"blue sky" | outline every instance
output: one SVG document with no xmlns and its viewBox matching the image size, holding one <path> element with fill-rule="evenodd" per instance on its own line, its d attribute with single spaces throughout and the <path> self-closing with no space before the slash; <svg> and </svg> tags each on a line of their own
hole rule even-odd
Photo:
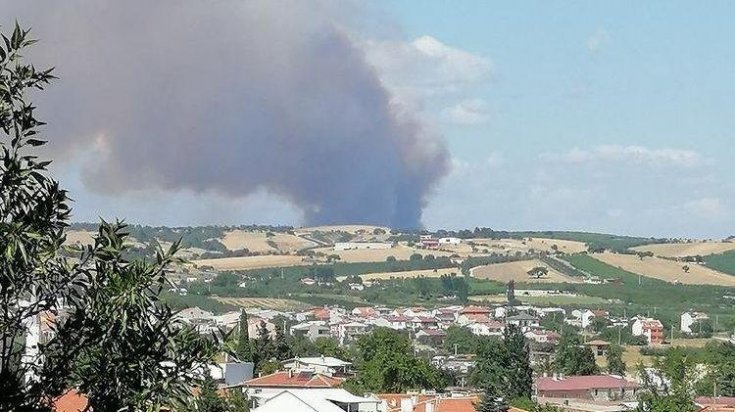
<svg viewBox="0 0 735 412">
<path fill-rule="evenodd" d="M 444 182 L 424 216 L 428 226 L 461 226 L 483 225 L 508 228 L 577 229 L 660 236 L 725 236 L 735 231 L 732 207 L 735 195 L 731 178 L 735 169 L 732 133 L 735 125 L 735 43 L 735 27 L 730 23 L 735 7 L 731 2 L 469 2 L 392 2 L 388 13 L 396 17 L 408 39 L 429 35 L 445 44 L 491 61 L 492 68 L 487 80 L 468 85 L 460 94 L 442 97 L 435 106 L 448 105 L 467 99 L 483 100 L 487 118 L 469 126 L 440 122 L 455 160 L 474 171 L 464 174 L 456 171 Z M 559 160 L 575 149 L 587 154 L 576 161 Z M 693 156 L 691 161 L 677 159 L 678 155 Z"/>
<path fill-rule="evenodd" d="M 433 137 L 447 144 L 452 170 L 433 187 L 421 219 L 428 228 L 470 228 L 481 225 L 498 229 L 583 230 L 647 236 L 719 238 L 735 234 L 735 138 L 735 41 L 735 3 L 726 1 L 690 2 L 677 1 L 555 2 L 438 1 L 314 2 L 315 6 L 274 2 L 251 3 L 266 10 L 263 19 L 282 12 L 296 26 L 313 27 L 306 20 L 327 20 L 349 36 L 390 95 L 392 108 L 416 116 Z M 140 190 L 126 191 L 90 186 L 90 176 L 103 169 L 110 139 L 121 139 L 109 124 L 94 124 L 95 129 L 77 127 L 74 121 L 86 122 L 85 116 L 61 116 L 48 101 L 39 105 L 54 126 L 87 133 L 92 151 L 58 152 L 55 171 L 73 195 L 75 220 L 122 217 L 132 222 L 174 225 L 223 224 L 302 224 L 304 212 L 264 185 L 234 197 L 181 184 L 155 187 L 167 176 L 141 174 Z M 104 26 L 105 41 L 114 43 L 132 27 L 161 34 L 172 24 L 159 25 L 156 15 L 180 4 L 162 1 L 151 8 L 150 27 L 129 25 L 125 19 L 137 20 L 145 1 L 118 12 L 89 7 L 50 9 L 45 3 L 0 1 L 1 6 L 33 26 L 52 60 L 64 72 L 59 85 L 49 89 L 50 102 L 99 101 L 88 96 L 104 96 L 113 120 L 137 115 L 139 102 L 158 101 L 160 96 L 140 96 L 114 86 L 106 77 L 87 82 L 104 63 L 82 47 L 84 39 Z M 227 14 L 244 3 L 237 1 L 214 3 L 202 9 L 196 0 L 189 0 L 185 19 L 204 15 L 226 26 L 216 46 L 204 43 L 217 58 L 234 54 L 227 46 L 239 44 L 236 18 Z M 157 39 L 162 50 L 188 63 L 189 48 L 167 45 L 165 41 L 206 37 L 179 32 Z M 135 64 L 128 68 L 123 63 L 109 75 L 136 80 Z M 86 94 L 70 87 L 76 81 L 103 85 Z M 76 54 L 88 59 L 80 72 L 73 71 L 78 59 L 63 59 Z M 120 50 L 136 55 L 135 49 L 123 42 Z M 120 113 L 114 104 L 129 98 L 130 106 L 120 105 Z M 164 65 L 156 74 L 176 73 Z M 156 52 L 141 57 L 156 60 Z"/>
</svg>

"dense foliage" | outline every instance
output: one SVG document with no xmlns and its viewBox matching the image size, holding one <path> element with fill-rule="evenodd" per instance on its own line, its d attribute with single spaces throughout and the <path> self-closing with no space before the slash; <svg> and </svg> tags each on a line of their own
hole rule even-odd
<svg viewBox="0 0 735 412">
<path fill-rule="evenodd" d="M 38 160 L 31 150 L 46 143 L 39 135 L 41 122 L 35 118 L 35 109 L 26 99 L 28 89 L 41 89 L 52 79 L 51 70 L 40 71 L 22 62 L 21 51 L 35 42 L 18 25 L 0 46 L 0 246 L 0 324 L 0 410 L 48 410 L 50 401 L 71 387 L 75 387 L 88 398 L 90 407 L 98 411 L 137 410 L 155 411 L 165 407 L 177 407 L 190 403 L 193 385 L 200 381 L 201 371 L 216 353 L 217 345 L 180 323 L 171 309 L 160 301 L 161 292 L 167 287 L 166 271 L 179 247 L 177 242 L 167 251 L 158 249 L 152 261 L 127 261 L 126 257 L 126 225 L 102 223 L 96 231 L 94 243 L 84 248 L 74 263 L 59 254 L 70 213 L 66 192 L 45 171 L 50 162 Z M 28 332 L 42 317 L 48 321 L 54 333 L 39 344 Z"/>
<path fill-rule="evenodd" d="M 354 391 L 370 391 L 388 393 L 401 393 L 411 389 L 439 389 L 445 386 L 442 374 L 426 360 L 418 357 L 414 353 L 410 340 L 404 335 L 394 330 L 386 328 L 377 328 L 370 334 L 362 336 L 357 342 L 358 354 L 356 361 L 358 373 L 356 380 L 347 385 Z"/>
<path fill-rule="evenodd" d="M 513 325 L 507 325 L 503 339 L 487 338 L 481 339 L 478 345 L 476 361 L 476 365 L 471 374 L 470 381 L 474 386 L 488 389 L 491 393 L 506 399 L 531 398 L 532 374 L 529 357 L 529 350 L 521 331 Z"/>
<path fill-rule="evenodd" d="M 731 251 L 720 254 L 716 254 L 703 257 L 706 265 L 711 268 L 718 271 L 730 274 L 735 275 L 735 251 Z"/>
</svg>

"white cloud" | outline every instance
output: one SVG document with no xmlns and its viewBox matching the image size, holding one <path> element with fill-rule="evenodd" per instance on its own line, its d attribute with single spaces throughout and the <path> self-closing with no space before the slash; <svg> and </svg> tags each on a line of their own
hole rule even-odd
<svg viewBox="0 0 735 412">
<path fill-rule="evenodd" d="M 474 91 L 477 85 L 490 80 L 492 73 L 492 63 L 488 58 L 457 48 L 452 47 L 431 36 L 422 36 L 410 42 L 391 40 L 374 40 L 360 41 L 368 62 L 376 68 L 383 83 L 394 96 L 396 105 L 422 110 L 427 100 L 432 98 L 445 99 L 449 96 L 460 95 Z"/>
<path fill-rule="evenodd" d="M 476 125 L 486 123 L 490 120 L 490 109 L 488 103 L 481 99 L 470 99 L 461 102 L 451 107 L 445 108 L 442 112 L 442 118 L 449 122 L 462 125 Z"/>
<path fill-rule="evenodd" d="M 539 156 L 543 161 L 579 164 L 597 162 L 608 162 L 630 163 L 653 166 L 677 166 L 692 167 L 700 164 L 704 161 L 699 153 L 694 151 L 670 148 L 662 148 L 654 149 L 641 146 L 603 145 L 587 149 L 574 148 L 566 153 L 544 153 Z"/>
<path fill-rule="evenodd" d="M 587 40 L 586 44 L 589 51 L 594 54 L 598 53 L 609 41 L 609 35 L 604 28 L 598 28 Z"/>
</svg>

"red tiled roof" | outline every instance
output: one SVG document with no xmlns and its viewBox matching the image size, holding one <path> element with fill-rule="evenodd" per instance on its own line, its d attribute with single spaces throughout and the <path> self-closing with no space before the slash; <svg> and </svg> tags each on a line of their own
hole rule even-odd
<svg viewBox="0 0 735 412">
<path fill-rule="evenodd" d="M 471 314 L 467 314 L 463 315 L 465 318 L 479 323 L 483 323 L 491 321 L 490 317 L 484 314 L 483 314 L 469 313 Z"/>
<path fill-rule="evenodd" d="M 695 401 L 698 405 L 707 406 L 718 405 L 735 406 L 735 397 L 715 397 L 717 398 L 710 397 L 706 397 L 702 396 L 696 398 Z"/>
<path fill-rule="evenodd" d="M 427 395 L 414 396 L 416 402 L 411 412 L 426 412 L 426 404 L 430 403 L 434 405 L 433 411 L 437 412 L 475 412 L 475 405 L 479 402 L 479 398 L 475 396 L 452 398 L 442 398 L 437 396 Z M 382 400 L 386 401 L 388 407 L 388 411 L 392 412 L 401 410 L 401 399 L 405 399 L 412 398 L 412 395 L 404 394 L 378 394 L 377 397 Z M 525 412 L 525 411 L 510 409 L 509 412 Z"/>
<path fill-rule="evenodd" d="M 489 308 L 487 308 L 479 306 L 475 306 L 471 305 L 471 306 L 464 307 L 460 313 L 464 314 L 471 313 L 489 313 L 491 312 Z"/>
<path fill-rule="evenodd" d="M 577 391 L 597 389 L 636 388 L 639 386 L 634 382 L 628 381 L 622 378 L 608 375 L 595 375 L 591 376 L 572 376 L 556 379 L 549 377 L 544 377 L 536 379 L 536 386 L 539 391 Z"/>
<path fill-rule="evenodd" d="M 71 389 L 53 401 L 53 410 L 57 412 L 78 412 L 82 411 L 86 408 L 88 401 L 85 396 L 80 394 L 75 390 Z"/>
<path fill-rule="evenodd" d="M 451 398 L 441 399 L 436 403 L 435 412 L 475 412 L 475 405 L 479 402 L 479 398 L 475 397 L 465 397 L 463 398 Z"/>
<path fill-rule="evenodd" d="M 301 388 L 331 388 L 339 386 L 343 381 L 343 379 L 331 377 L 319 374 L 313 374 L 309 372 L 291 373 L 287 371 L 283 371 L 252 379 L 244 383 L 245 386 L 256 387 L 278 387 Z"/>
</svg>

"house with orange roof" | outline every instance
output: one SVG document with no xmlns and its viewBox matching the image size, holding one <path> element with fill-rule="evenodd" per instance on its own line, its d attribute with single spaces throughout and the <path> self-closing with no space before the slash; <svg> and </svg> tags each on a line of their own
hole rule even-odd
<svg viewBox="0 0 735 412">
<path fill-rule="evenodd" d="M 378 312 L 375 308 L 371 307 L 357 307 L 352 310 L 351 314 L 354 316 L 358 316 L 364 318 L 366 318 L 378 316 Z"/>
<path fill-rule="evenodd" d="M 488 316 L 491 312 L 490 308 L 480 306 L 472 305 L 471 305 L 462 309 L 460 312 L 461 315 L 484 315 Z"/>
<path fill-rule="evenodd" d="M 377 396 L 382 402 L 382 407 L 381 411 L 388 412 L 475 412 L 477 406 L 481 400 L 480 396 L 475 395 L 465 396 L 454 396 L 422 394 L 417 395 L 407 394 L 378 394 Z M 507 412 L 528 412 L 517 408 L 510 408 Z"/>
<path fill-rule="evenodd" d="M 303 371 L 295 372 L 292 370 L 276 372 L 272 374 L 259 377 L 243 382 L 242 386 L 245 392 L 249 397 L 262 396 L 271 396 L 281 392 L 286 389 L 323 389 L 339 387 L 343 383 L 345 379 L 341 377 L 329 376 L 309 371 Z"/>
<path fill-rule="evenodd" d="M 81 412 L 87 407 L 88 401 L 87 397 L 79 393 L 75 389 L 71 389 L 52 401 L 52 409 L 56 412 Z"/>
</svg>

